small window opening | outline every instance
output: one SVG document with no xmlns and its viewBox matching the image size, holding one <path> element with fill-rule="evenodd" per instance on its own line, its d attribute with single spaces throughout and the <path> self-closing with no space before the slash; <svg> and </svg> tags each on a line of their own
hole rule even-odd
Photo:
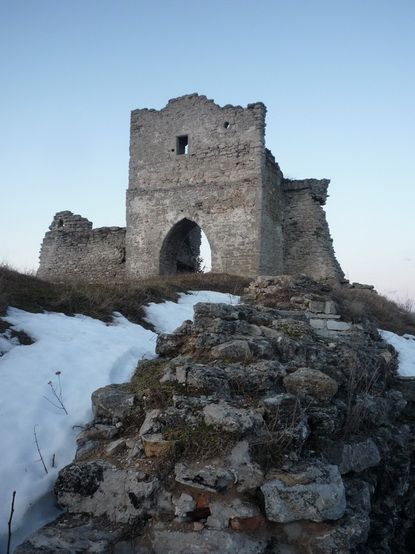
<svg viewBox="0 0 415 554">
<path fill-rule="evenodd" d="M 230 125 L 231 124 L 227 121 L 225 121 L 223 126 L 224 126 L 225 129 L 228 129 Z"/>
<path fill-rule="evenodd" d="M 177 138 L 176 151 L 178 155 L 188 154 L 188 138 L 187 134 L 182 136 L 178 136 Z"/>
<path fill-rule="evenodd" d="M 63 227 L 64 225 L 64 221 L 61 219 L 59 219 L 58 222 L 58 227 Z"/>
</svg>

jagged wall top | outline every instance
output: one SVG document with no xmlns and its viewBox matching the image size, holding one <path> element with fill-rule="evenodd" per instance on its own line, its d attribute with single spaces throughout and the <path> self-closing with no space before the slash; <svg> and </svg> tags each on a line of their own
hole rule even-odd
<svg viewBox="0 0 415 554">
<path fill-rule="evenodd" d="M 113 228 L 92 229 L 92 223 L 87 219 L 67 211 L 57 213 L 42 246 L 39 275 L 55 280 L 64 276 L 98 280 L 100 270 L 105 277 L 133 279 L 162 273 L 162 252 L 170 257 L 168 267 L 178 267 L 186 239 L 177 230 L 184 220 L 205 231 L 212 250 L 212 271 L 248 275 L 275 275 L 283 273 L 306 273 L 315 278 L 341 280 L 344 276 L 335 256 L 323 206 L 327 200 L 328 179 L 286 180 L 272 153 L 265 146 L 265 123 L 266 107 L 262 102 L 250 103 L 246 107 L 229 105 L 221 106 L 205 96 L 195 93 L 171 99 L 161 110 L 143 108 L 131 111 L 129 182 L 127 193 L 127 229 Z M 177 232 L 169 251 L 165 242 L 174 228 Z M 104 256 L 108 256 L 110 272 L 106 266 Z"/>
</svg>

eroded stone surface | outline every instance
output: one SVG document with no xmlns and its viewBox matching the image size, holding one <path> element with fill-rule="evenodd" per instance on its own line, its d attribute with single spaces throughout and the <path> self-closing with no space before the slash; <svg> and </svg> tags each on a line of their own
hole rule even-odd
<svg viewBox="0 0 415 554">
<path fill-rule="evenodd" d="M 128 391 L 124 385 L 113 384 L 99 389 L 93 392 L 92 397 L 92 408 L 95 420 L 94 421 L 108 423 L 106 422 L 115 423 L 122 421 L 130 415 L 135 405 L 135 395 Z"/>
<path fill-rule="evenodd" d="M 232 433 L 245 433 L 255 428 L 260 428 L 263 424 L 263 418 L 259 413 L 251 409 L 236 408 L 224 402 L 213 404 L 209 404 L 203 408 L 204 420 L 207 425 L 211 425 Z"/>
<path fill-rule="evenodd" d="M 329 402 L 336 393 L 338 389 L 338 385 L 335 380 L 318 370 L 307 368 L 301 368 L 285 377 L 283 381 L 288 392 L 298 395 L 308 395 L 320 402 L 325 403 Z"/>
<path fill-rule="evenodd" d="M 261 487 L 264 498 L 266 515 L 269 520 L 282 523 L 300 520 L 308 520 L 318 522 L 326 520 L 335 520 L 342 517 L 346 508 L 345 490 L 341 476 L 337 466 L 323 464 L 317 461 L 312 464 L 303 464 L 286 472 L 274 472 L 272 479 L 267 480 Z"/>
<path fill-rule="evenodd" d="M 360 472 L 370 467 L 378 465 L 381 459 L 378 447 L 372 439 L 368 439 L 364 441 L 348 442 L 340 441 L 332 441 L 324 450 L 326 458 L 330 463 L 338 465 L 339 469 L 342 474 L 348 473 L 352 471 L 356 472 Z"/>
<path fill-rule="evenodd" d="M 14 550 L 15 554 L 31 554 L 35 553 L 44 554 L 77 554 L 83 552 L 89 552 L 93 554 L 112 554 L 114 545 L 119 541 L 123 534 L 123 529 L 101 525 L 99 521 L 94 520 L 83 514 L 63 514 L 59 519 L 52 523 L 45 526 L 27 539 L 19 546 Z"/>
<path fill-rule="evenodd" d="M 198 489 L 205 490 L 211 492 L 219 492 L 223 491 L 236 481 L 236 477 L 234 473 L 222 467 L 213 465 L 191 464 L 180 463 L 175 465 L 175 478 L 177 482 Z"/>
<path fill-rule="evenodd" d="M 62 469 L 55 485 L 55 491 L 59 504 L 70 512 L 86 513 L 96 517 L 105 515 L 111 522 L 127 523 L 146 513 L 152 505 L 152 497 L 158 486 L 157 478 L 148 479 L 139 472 L 132 470 L 120 470 L 107 463 L 98 461 L 96 462 L 80 462 L 71 464 Z"/>
<path fill-rule="evenodd" d="M 240 519 L 256 517 L 260 515 L 260 510 L 255 504 L 240 500 L 241 499 L 236 499 L 230 502 L 218 501 L 214 501 L 209 504 L 210 514 L 206 522 L 207 528 L 220 529 L 225 529 L 230 527 L 231 519 L 237 518 Z"/>
<path fill-rule="evenodd" d="M 158 526 L 152 532 L 152 537 L 151 541 L 154 554 L 176 554 L 179 552 L 182 554 L 203 554 L 219 552 L 223 554 L 234 554 L 237 552 L 241 554 L 265 554 L 267 539 L 251 537 L 244 534 L 233 533 L 222 530 L 205 529 L 199 532 L 179 532 Z"/>
</svg>

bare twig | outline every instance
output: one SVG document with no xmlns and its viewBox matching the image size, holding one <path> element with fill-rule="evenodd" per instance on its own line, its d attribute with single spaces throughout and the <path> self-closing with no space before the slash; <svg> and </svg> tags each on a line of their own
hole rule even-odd
<svg viewBox="0 0 415 554">
<path fill-rule="evenodd" d="M 7 550 L 7 554 L 10 554 L 10 550 L 12 533 L 12 522 L 14 511 L 14 505 L 15 501 L 16 491 L 13 491 L 12 496 L 12 500 L 11 505 L 10 514 L 8 522 L 8 533 Z"/>
<path fill-rule="evenodd" d="M 67 416 L 68 412 L 63 402 L 62 390 L 61 375 L 61 371 L 56 371 L 55 373 L 58 377 L 58 382 L 59 392 L 56 390 L 54 385 L 51 381 L 47 382 L 51 389 L 53 397 L 55 398 L 57 403 L 54 402 L 45 396 L 44 397 L 49 403 L 55 407 L 64 411 Z"/>
<path fill-rule="evenodd" d="M 59 391 L 59 398 L 63 399 L 62 398 L 62 390 L 61 377 L 61 373 L 62 372 L 58 371 L 55 373 L 58 375 Z"/>
<path fill-rule="evenodd" d="M 34 432 L 35 442 L 40 458 L 41 461 L 46 474 L 48 474 L 48 471 L 43 458 L 39 445 L 36 432 L 36 424 L 34 427 Z"/>
<path fill-rule="evenodd" d="M 51 401 L 48 397 L 44 396 L 43 397 L 44 399 L 48 401 L 51 405 L 58 409 L 62 409 L 63 408 L 59 405 Z"/>
<path fill-rule="evenodd" d="M 54 468 L 55 466 L 55 453 L 54 453 L 52 458 L 52 462 L 51 467 Z"/>
</svg>

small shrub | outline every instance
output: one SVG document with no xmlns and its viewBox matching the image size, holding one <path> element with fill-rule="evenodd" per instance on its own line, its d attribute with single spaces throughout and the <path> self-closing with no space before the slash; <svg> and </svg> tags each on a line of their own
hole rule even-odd
<svg viewBox="0 0 415 554">
<path fill-rule="evenodd" d="M 343 426 L 339 433 L 343 436 L 347 438 L 353 435 L 357 435 L 370 426 L 368 420 L 369 407 L 367 402 L 361 400 L 367 396 L 382 396 L 386 387 L 388 377 L 386 372 L 382 370 L 382 366 L 379 361 L 367 355 L 365 357 L 365 352 L 361 351 L 355 354 L 355 358 L 350 370 L 348 380 L 346 384 L 346 396 L 345 401 L 346 407 L 344 418 Z M 361 402 L 356 402 L 359 397 Z"/>
<path fill-rule="evenodd" d="M 306 415 L 308 406 L 302 406 L 297 398 L 294 408 L 291 413 L 286 413 L 278 411 L 265 419 L 266 426 L 265 433 L 260 434 L 256 439 L 251 442 L 250 447 L 253 460 L 259 464 L 266 472 L 272 468 L 279 466 L 284 459 L 284 455 L 290 451 L 300 451 L 303 444 L 298 432 L 298 427 Z"/>
</svg>

